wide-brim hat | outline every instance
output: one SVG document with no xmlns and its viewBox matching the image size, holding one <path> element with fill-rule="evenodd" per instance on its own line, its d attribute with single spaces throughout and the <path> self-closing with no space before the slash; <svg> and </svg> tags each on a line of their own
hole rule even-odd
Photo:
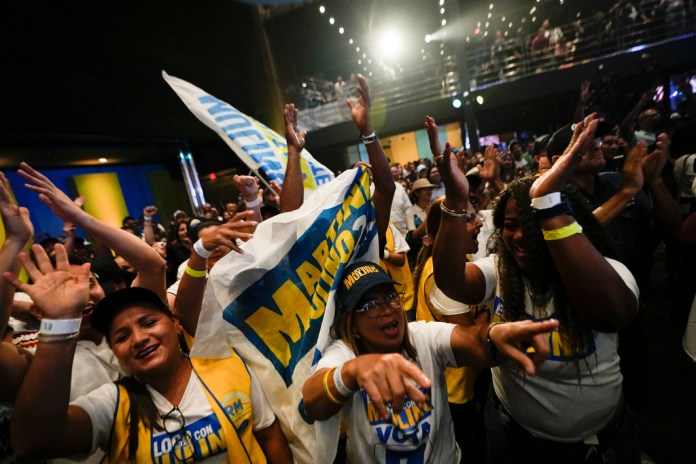
<svg viewBox="0 0 696 464">
<path fill-rule="evenodd" d="M 420 189 L 425 188 L 434 188 L 437 186 L 433 184 L 426 178 L 422 178 L 417 180 L 412 184 L 411 191 L 414 192 Z"/>
</svg>

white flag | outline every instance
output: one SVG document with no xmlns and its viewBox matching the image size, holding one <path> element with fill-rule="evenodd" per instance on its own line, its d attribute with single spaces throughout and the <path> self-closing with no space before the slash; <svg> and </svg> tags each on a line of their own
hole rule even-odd
<svg viewBox="0 0 696 464">
<path fill-rule="evenodd" d="M 248 167 L 258 175 L 259 169 L 282 188 L 287 162 L 288 151 L 285 138 L 258 121 L 184 80 L 171 76 L 162 70 L 162 76 L 195 116 L 207 126 L 217 133 Z M 319 186 L 332 180 L 334 176 L 330 170 L 313 158 L 307 150 L 301 152 L 301 166 L 305 192 L 316 190 Z"/>
<path fill-rule="evenodd" d="M 360 167 L 345 172 L 331 183 L 324 185 L 297 210 L 279 215 L 260 223 L 252 239 L 242 246 L 244 254 L 229 253 L 212 268 L 192 353 L 193 357 L 218 358 L 228 356 L 230 346 L 236 349 L 258 376 L 289 441 L 297 462 L 321 462 L 323 452 L 335 453 L 335 448 L 327 450 L 324 442 L 317 450 L 314 426 L 304 414 L 301 389 L 330 340 L 330 327 L 334 317 L 334 294 L 344 268 L 354 260 L 378 261 L 378 246 L 374 207 L 371 200 L 367 172 Z"/>
</svg>

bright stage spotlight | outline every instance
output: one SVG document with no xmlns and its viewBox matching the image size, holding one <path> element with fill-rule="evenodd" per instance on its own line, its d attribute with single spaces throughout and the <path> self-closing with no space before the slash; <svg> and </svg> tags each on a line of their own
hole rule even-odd
<svg viewBox="0 0 696 464">
<path fill-rule="evenodd" d="M 380 35 L 379 42 L 379 47 L 382 54 L 389 56 L 394 57 L 398 56 L 401 50 L 403 43 L 402 37 L 394 30 L 386 30 Z"/>
<path fill-rule="evenodd" d="M 483 96 L 480 95 L 476 97 L 476 100 L 479 105 L 482 105 L 484 103 L 484 99 Z"/>
<path fill-rule="evenodd" d="M 457 109 L 461 108 L 462 104 L 462 101 L 458 98 L 456 98 L 452 100 L 452 106 L 456 109 Z"/>
<path fill-rule="evenodd" d="M 430 43 L 432 39 L 432 36 L 430 34 L 426 34 L 425 37 L 425 43 Z"/>
</svg>

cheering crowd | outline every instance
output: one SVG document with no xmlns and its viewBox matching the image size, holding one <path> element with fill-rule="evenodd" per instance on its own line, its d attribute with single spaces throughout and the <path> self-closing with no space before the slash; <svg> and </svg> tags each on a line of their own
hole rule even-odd
<svg viewBox="0 0 696 464">
<path fill-rule="evenodd" d="M 376 263 L 359 257 L 342 267 L 336 281 L 330 342 L 302 387 L 302 414 L 318 426 L 340 420 L 344 440 L 327 454 L 351 462 L 641 462 L 636 413 L 642 405 L 640 354 L 633 342 L 643 331 L 637 319 L 656 247 L 664 239 L 679 259 L 673 266 L 674 275 L 686 275 L 694 254 L 694 157 L 689 145 L 694 103 L 690 93 L 682 124 L 664 133 L 647 97 L 615 127 L 594 113 L 580 116 L 557 132 L 528 141 L 510 140 L 508 151 L 491 144 L 480 154 L 442 144 L 435 119 L 424 117 L 433 159 L 391 167 L 370 122 L 369 82 L 357 74 L 357 98 L 348 99 L 349 111 L 368 153 L 380 259 Z M 173 215 L 168 231 L 156 221 L 157 207 L 145 206 L 141 221 L 128 216 L 120 229 L 99 221 L 81 209 L 84 199 L 71 199 L 42 174 L 23 162 L 18 173 L 64 223 L 65 238 L 44 240 L 25 251 L 34 234 L 29 211 L 12 203 L 8 181 L 0 173 L 0 211 L 6 236 L 0 252 L 0 319 L 4 332 L 0 347 L 0 462 L 201 462 L 292 462 L 294 433 L 277 416 L 277 404 L 232 344 L 225 359 L 189 355 L 200 332 L 199 315 L 205 310 L 208 276 L 215 265 L 242 252 L 260 222 L 301 209 L 304 197 L 300 158 L 306 135 L 297 128 L 298 110 L 291 104 L 284 106 L 288 160 L 283 186 L 261 190 L 255 177 L 235 176 L 240 202 L 229 202 L 222 213 L 207 204 L 201 217 L 188 218 L 181 210 Z M 679 301 L 693 301 L 694 285 L 685 284 Z M 78 226 L 90 237 L 90 246 L 74 235 Z"/>
</svg>

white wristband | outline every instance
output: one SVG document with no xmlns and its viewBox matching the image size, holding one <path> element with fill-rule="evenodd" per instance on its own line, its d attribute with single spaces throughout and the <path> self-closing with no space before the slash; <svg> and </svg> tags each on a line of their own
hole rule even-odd
<svg viewBox="0 0 696 464">
<path fill-rule="evenodd" d="M 355 394 L 357 390 L 352 390 L 348 388 L 345 384 L 342 379 L 341 373 L 343 365 L 342 363 L 334 370 L 334 374 L 333 379 L 334 379 L 334 383 L 339 394 L 345 397 L 350 397 Z"/>
<path fill-rule="evenodd" d="M 152 221 L 153 217 L 151 216 L 143 216 L 144 221 Z"/>
<path fill-rule="evenodd" d="M 533 209 L 540 210 L 548 209 L 561 203 L 561 192 L 553 192 L 548 194 L 541 197 L 531 199 L 531 206 Z"/>
<path fill-rule="evenodd" d="M 245 205 L 247 208 L 251 208 L 255 207 L 259 205 L 259 200 L 257 196 L 253 201 L 246 201 L 245 199 Z"/>
<path fill-rule="evenodd" d="M 207 259 L 212 253 L 212 251 L 209 251 L 203 246 L 202 239 L 198 239 L 193 245 L 194 252 L 200 256 L 202 258 L 203 258 Z"/>
<path fill-rule="evenodd" d="M 47 319 L 45 318 L 41 320 L 39 333 L 43 335 L 62 335 L 78 333 L 81 325 L 82 318 L 70 319 Z"/>
</svg>

